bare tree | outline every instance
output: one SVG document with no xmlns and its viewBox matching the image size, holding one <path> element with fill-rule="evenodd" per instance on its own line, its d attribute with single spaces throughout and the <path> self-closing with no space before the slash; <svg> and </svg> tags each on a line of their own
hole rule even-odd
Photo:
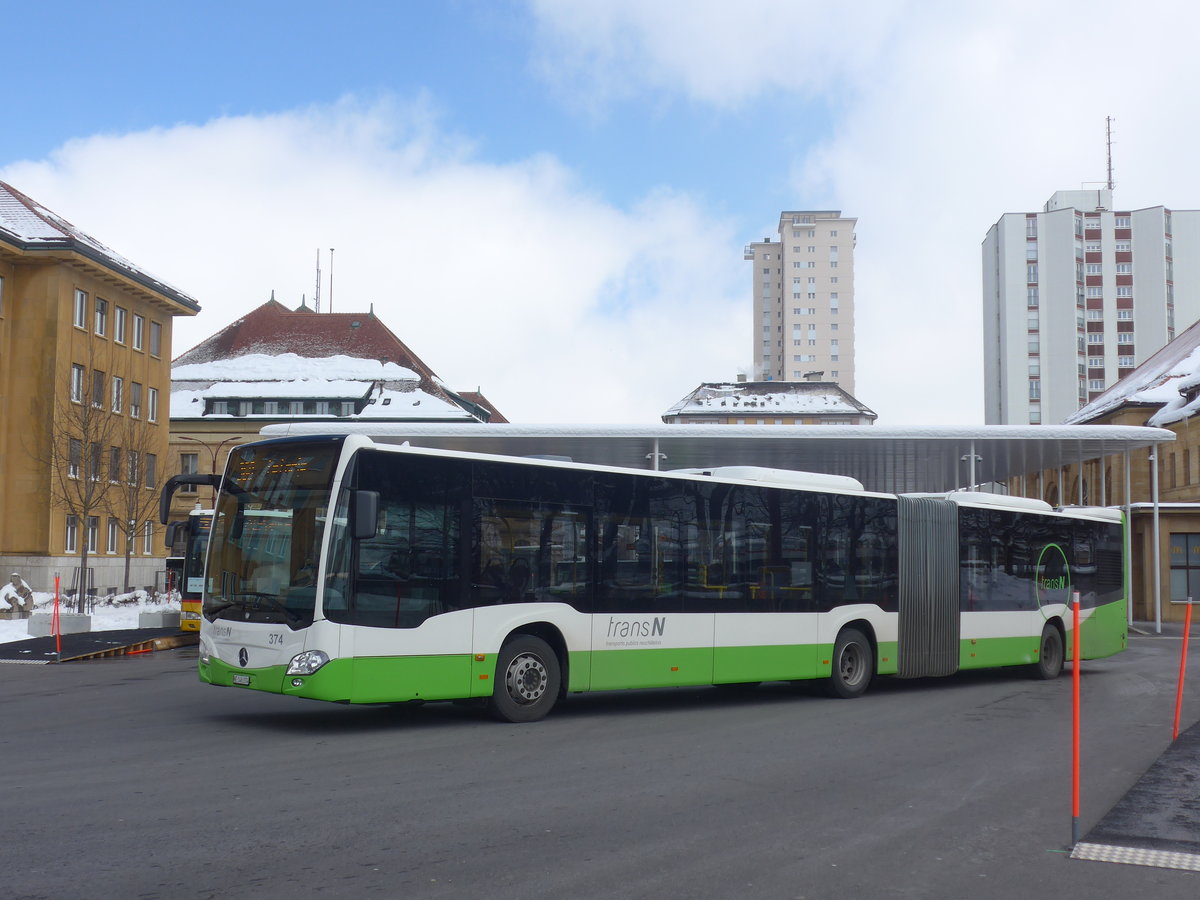
<svg viewBox="0 0 1200 900">
<path fill-rule="evenodd" d="M 155 517 L 158 506 L 158 488 L 161 461 L 157 456 L 160 446 L 154 427 L 127 416 L 113 432 L 113 445 L 109 448 L 109 472 L 110 486 L 105 505 L 108 513 L 119 521 L 126 537 L 123 586 L 129 587 L 131 563 L 139 526 Z"/>
<path fill-rule="evenodd" d="M 102 363 L 89 342 L 83 362 L 72 362 L 64 382 L 55 385 L 51 397 L 37 402 L 36 419 L 50 423 L 48 433 L 28 451 L 49 475 L 52 503 L 67 514 L 69 529 L 73 516 L 75 548 L 79 556 L 79 574 L 76 610 L 81 613 L 85 611 L 85 596 L 88 586 L 88 557 L 98 539 L 99 529 L 98 515 L 105 507 L 111 483 L 103 471 L 106 448 L 110 446 L 120 419 L 109 411 L 110 367 L 100 368 Z"/>
</svg>

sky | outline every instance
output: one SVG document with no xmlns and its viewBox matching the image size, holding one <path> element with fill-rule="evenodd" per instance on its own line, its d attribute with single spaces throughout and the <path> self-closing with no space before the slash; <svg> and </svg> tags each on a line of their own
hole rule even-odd
<svg viewBox="0 0 1200 900">
<path fill-rule="evenodd" d="M 374 312 L 453 389 L 482 391 L 513 423 L 650 424 L 701 382 L 731 380 L 751 368 L 752 271 L 742 248 L 776 232 L 781 210 L 836 209 L 856 218 L 856 395 L 886 426 L 983 424 L 980 242 L 1004 212 L 1037 211 L 1053 193 L 1106 179 L 1105 117 L 1112 116 L 1115 206 L 1200 208 L 1195 85 L 1200 83 L 1199 6 L 1182 2 L 882 0 L 837 4 L 789 0 L 469 0 L 315 3 L 304 0 L 31 4 L 0 0 L 9 86 L 0 138 L 0 178 L 200 303 L 200 315 L 176 319 L 172 353 L 177 356 L 272 296 L 291 307 L 314 297 L 319 255 L 324 310 Z"/>
</svg>

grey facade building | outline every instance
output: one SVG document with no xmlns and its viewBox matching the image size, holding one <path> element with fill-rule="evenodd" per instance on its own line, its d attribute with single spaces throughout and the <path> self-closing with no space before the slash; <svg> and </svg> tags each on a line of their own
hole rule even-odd
<svg viewBox="0 0 1200 900">
<path fill-rule="evenodd" d="M 1062 422 L 1156 352 L 1200 317 L 1200 210 L 1174 210 L 1161 206 L 1132 210 L 1114 210 L 1111 189 L 1055 192 L 1041 212 L 1007 213 L 989 229 L 982 246 L 985 418 L 986 424 L 1053 424 Z"/>
</svg>

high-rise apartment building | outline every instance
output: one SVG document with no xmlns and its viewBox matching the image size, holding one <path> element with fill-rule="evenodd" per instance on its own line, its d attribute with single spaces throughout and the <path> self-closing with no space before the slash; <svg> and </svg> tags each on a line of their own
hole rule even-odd
<svg viewBox="0 0 1200 900">
<path fill-rule="evenodd" d="M 840 211 L 783 211 L 780 217 L 777 242 L 769 238 L 747 245 L 743 257 L 753 263 L 754 346 L 752 355 L 755 380 L 799 381 L 816 372 L 822 380 L 836 383 L 849 394 L 854 394 L 854 278 L 855 218 L 844 218 Z"/>
<path fill-rule="evenodd" d="M 1200 210 L 1171 210 L 1162 206 L 1114 212 L 1111 189 L 1056 192 L 1039 213 L 1006 213 L 988 232 L 982 246 L 984 330 L 985 420 L 987 424 L 1058 424 L 1137 366 L 1200 317 Z"/>
</svg>

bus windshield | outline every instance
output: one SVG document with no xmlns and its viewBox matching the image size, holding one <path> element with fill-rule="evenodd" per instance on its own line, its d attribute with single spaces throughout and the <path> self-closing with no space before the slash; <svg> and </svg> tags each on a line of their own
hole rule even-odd
<svg viewBox="0 0 1200 900">
<path fill-rule="evenodd" d="M 286 624 L 295 630 L 313 623 L 317 564 L 329 501 L 332 477 L 342 438 L 317 439 L 311 443 L 267 442 L 243 446 L 231 455 L 217 502 L 212 530 L 212 552 L 207 569 L 202 615 L 210 621 L 220 618 Z"/>
</svg>

